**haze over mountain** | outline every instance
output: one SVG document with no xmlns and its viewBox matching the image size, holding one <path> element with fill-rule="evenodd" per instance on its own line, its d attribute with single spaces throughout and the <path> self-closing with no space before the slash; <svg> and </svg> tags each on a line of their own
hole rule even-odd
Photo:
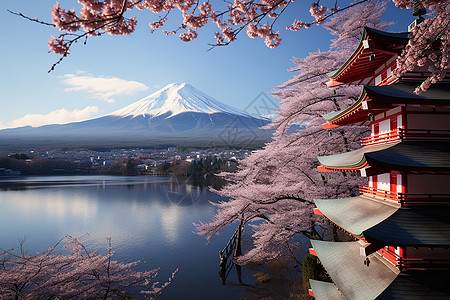
<svg viewBox="0 0 450 300">
<path fill-rule="evenodd" d="M 258 129 L 270 121 L 262 117 L 257 117 L 227 105 L 207 95 L 186 83 L 172 83 L 152 94 L 132 104 L 107 115 L 89 120 L 64 124 L 46 125 L 38 127 L 27 126 L 18 128 L 0 130 L 0 146 L 10 146 L 19 144 L 54 145 L 131 145 L 184 144 L 188 145 L 203 144 L 226 145 L 230 146 L 239 145 L 243 146 L 267 141 L 271 135 L 270 131 Z"/>
</svg>

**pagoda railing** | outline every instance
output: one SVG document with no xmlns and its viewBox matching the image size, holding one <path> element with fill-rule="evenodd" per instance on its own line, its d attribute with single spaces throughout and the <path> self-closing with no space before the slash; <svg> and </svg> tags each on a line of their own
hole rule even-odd
<svg viewBox="0 0 450 300">
<path fill-rule="evenodd" d="M 401 206 L 420 205 L 427 205 L 446 204 L 450 205 L 450 194 L 422 194 L 416 193 L 418 194 L 408 193 L 398 193 L 398 201 L 403 205 Z"/>
<path fill-rule="evenodd" d="M 377 251 L 377 253 L 378 253 L 391 263 L 396 266 L 399 266 L 400 257 L 396 254 L 390 251 L 385 249 L 386 248 L 382 248 Z"/>
<path fill-rule="evenodd" d="M 448 269 L 450 266 L 450 259 L 446 258 L 420 258 L 414 257 L 416 258 L 401 257 L 395 253 L 384 248 L 376 251 L 385 259 L 401 270 L 408 269 Z"/>
<path fill-rule="evenodd" d="M 379 189 L 364 185 L 359 185 L 359 189 L 361 193 L 365 194 L 369 194 L 369 195 L 378 197 L 390 200 L 398 201 L 398 194 L 395 192 L 388 191 Z"/>
<path fill-rule="evenodd" d="M 386 132 L 377 134 L 369 136 L 370 137 L 361 138 L 361 143 L 363 146 L 384 144 L 385 143 L 400 141 L 433 141 L 450 140 L 450 130 L 441 130 L 411 129 L 397 128 Z"/>
<path fill-rule="evenodd" d="M 450 205 L 450 194 L 436 194 L 414 193 L 400 193 L 384 190 L 379 189 L 364 185 L 360 185 L 359 188 L 360 192 L 364 194 L 388 200 L 396 201 L 404 206 L 431 204 L 435 205 L 438 204 L 446 204 Z"/>
<path fill-rule="evenodd" d="M 448 269 L 450 266 L 450 259 L 446 258 L 399 258 L 398 262 L 398 266 L 400 270 L 409 269 Z"/>
</svg>

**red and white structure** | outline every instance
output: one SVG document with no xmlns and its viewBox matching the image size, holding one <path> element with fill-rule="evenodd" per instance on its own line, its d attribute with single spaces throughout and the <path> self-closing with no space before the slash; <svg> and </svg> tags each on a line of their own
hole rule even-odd
<svg viewBox="0 0 450 300">
<path fill-rule="evenodd" d="M 447 77 L 441 82 L 430 87 L 428 91 L 419 95 L 414 94 L 414 89 L 427 74 L 426 68 L 418 68 L 397 79 L 391 72 L 396 66 L 396 58 L 408 41 L 408 33 L 391 33 L 365 28 L 360 44 L 352 55 L 340 69 L 330 74 L 329 87 L 345 84 L 363 85 L 363 91 L 358 99 L 348 108 L 325 115 L 324 130 L 347 125 L 370 126 L 370 135 L 361 138 L 361 148 L 351 152 L 319 157 L 319 172 L 359 172 L 361 176 L 367 177 L 367 184 L 360 186 L 360 196 L 341 199 L 317 199 L 315 212 L 325 217 L 358 239 L 354 242 L 341 242 L 311 241 L 312 246 L 311 253 L 318 256 L 333 283 L 311 280 L 311 294 L 318 299 L 450 299 L 450 184 L 450 81 Z"/>
</svg>

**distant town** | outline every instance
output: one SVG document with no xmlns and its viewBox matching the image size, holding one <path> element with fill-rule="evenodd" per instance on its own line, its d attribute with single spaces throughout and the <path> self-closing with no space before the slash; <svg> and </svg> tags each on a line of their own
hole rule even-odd
<svg viewBox="0 0 450 300">
<path fill-rule="evenodd" d="M 0 176 L 43 175 L 72 174 L 99 174 L 122 175 L 153 175 L 198 176 L 212 175 L 221 171 L 233 171 L 240 160 L 251 154 L 252 150 L 238 149 L 234 150 L 216 149 L 186 149 L 180 150 L 175 147 L 170 147 L 163 149 L 106 149 L 92 150 L 31 150 L 25 153 L 9 153 L 0 157 Z"/>
</svg>

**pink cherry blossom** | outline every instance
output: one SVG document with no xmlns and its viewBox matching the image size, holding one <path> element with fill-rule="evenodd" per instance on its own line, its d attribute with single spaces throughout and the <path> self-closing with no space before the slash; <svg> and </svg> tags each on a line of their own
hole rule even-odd
<svg viewBox="0 0 450 300">
<path fill-rule="evenodd" d="M 231 199 L 217 204 L 217 213 L 210 221 L 196 224 L 199 233 L 209 238 L 220 232 L 223 227 L 233 224 L 245 223 L 252 236 L 251 245 L 236 261 L 242 264 L 252 262 L 260 263 L 282 256 L 292 256 L 296 259 L 302 256 L 304 250 L 298 242 L 298 236 L 303 235 L 308 237 L 320 234 L 320 224 L 313 212 L 313 199 L 343 197 L 357 194 L 358 190 L 354 187 L 363 182 L 359 176 L 336 174 L 324 174 L 317 171 L 317 156 L 353 150 L 360 147 L 359 137 L 368 133 L 368 128 L 362 127 L 338 128 L 332 130 L 332 134 L 322 128 L 324 120 L 320 115 L 345 108 L 353 103 L 352 97 L 359 97 L 362 88 L 353 86 L 342 86 L 336 89 L 336 94 L 324 84 L 330 78 L 325 74 L 340 67 L 359 43 L 364 25 L 369 25 L 376 29 L 384 29 L 387 24 L 380 21 L 386 7 L 380 3 L 368 3 L 351 8 L 346 19 L 337 15 L 324 25 L 333 35 L 337 35 L 331 46 L 333 50 L 311 53 L 307 58 L 293 60 L 295 66 L 290 70 L 294 75 L 292 79 L 276 88 L 272 94 L 280 100 L 280 107 L 276 112 L 279 117 L 266 127 L 276 131 L 272 141 L 263 148 L 242 161 L 236 173 L 226 173 L 221 175 L 231 183 L 216 193 Z M 259 29 L 253 27 L 251 35 L 259 34 Z M 366 21 L 360 23 L 360 17 Z"/>
<path fill-rule="evenodd" d="M 119 295 L 125 297 L 126 287 L 139 286 L 143 288 L 142 293 L 150 299 L 156 299 L 171 282 L 177 270 L 172 275 L 167 282 L 160 284 L 154 281 L 158 273 L 158 269 L 143 272 L 135 270 L 141 261 L 124 263 L 113 259 L 114 253 L 111 246 L 111 239 L 107 240 L 109 245 L 105 254 L 88 251 L 86 247 L 78 238 L 68 236 L 46 250 L 30 255 L 24 252 L 16 253 L 14 249 L 0 252 L 0 294 L 2 299 L 92 299 L 96 298 L 111 299 Z M 65 246 L 61 246 L 65 240 Z"/>
</svg>

